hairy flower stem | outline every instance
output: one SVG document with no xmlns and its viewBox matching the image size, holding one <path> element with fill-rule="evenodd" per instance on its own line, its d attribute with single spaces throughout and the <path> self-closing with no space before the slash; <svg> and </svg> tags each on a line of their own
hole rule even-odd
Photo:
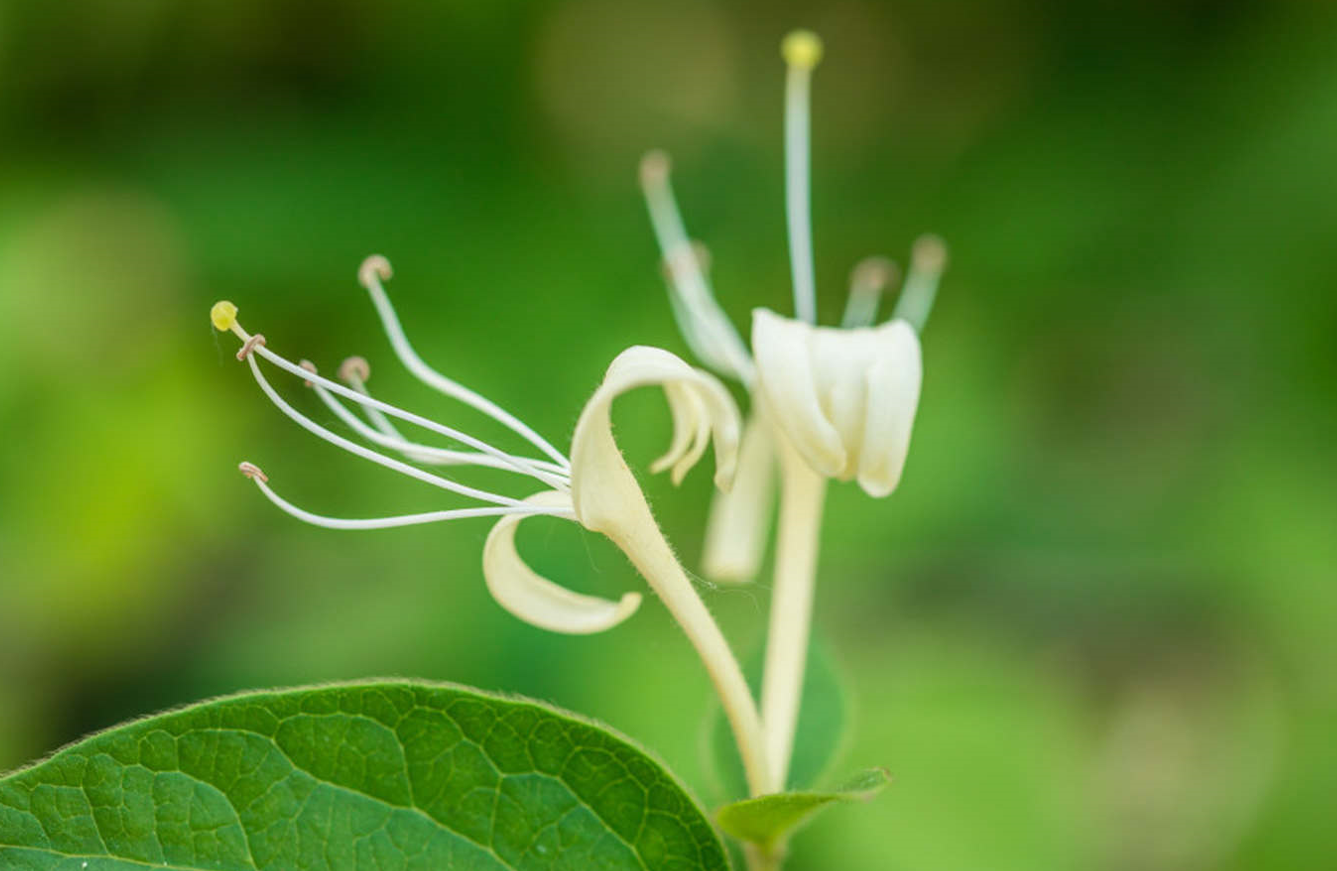
<svg viewBox="0 0 1337 871">
<path fill-rule="evenodd" d="M 802 694 L 810 632 L 815 575 L 826 480 L 814 471 L 783 435 L 778 436 L 781 474 L 780 511 L 774 580 L 761 698 L 767 757 L 769 764 L 768 792 L 782 792 L 786 787 Z"/>
<path fill-rule="evenodd" d="M 601 529 L 628 557 L 659 596 L 697 651 L 720 699 L 732 729 L 744 766 L 750 794 L 754 796 L 768 791 L 769 773 L 762 722 L 744 675 L 726 639 L 665 539 L 640 491 L 636 489 L 636 498 L 625 500 L 618 523 Z"/>
</svg>

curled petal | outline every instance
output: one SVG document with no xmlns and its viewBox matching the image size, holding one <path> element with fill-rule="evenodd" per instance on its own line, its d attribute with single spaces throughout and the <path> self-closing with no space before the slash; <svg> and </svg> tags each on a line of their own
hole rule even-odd
<svg viewBox="0 0 1337 871">
<path fill-rule="evenodd" d="M 515 529 L 526 515 L 515 514 L 503 517 L 491 530 L 484 545 L 483 568 L 488 589 L 499 604 L 515 616 L 540 628 L 567 634 L 589 634 L 604 631 L 618 625 L 638 609 L 642 596 L 636 592 L 627 592 L 618 602 L 576 593 L 537 574 L 520 557 L 515 544 Z M 526 502 L 545 507 L 570 507 L 570 496 L 556 491 L 545 491 L 530 497 Z"/>
<path fill-rule="evenodd" d="M 572 448 L 572 497 L 576 516 L 585 527 L 618 538 L 613 531 L 626 526 L 628 505 L 644 504 L 643 496 L 614 441 L 610 417 L 613 400 L 623 393 L 641 386 L 662 386 L 666 390 L 676 430 L 668 453 L 656 463 L 657 468 L 673 467 L 674 481 L 680 480 L 704 452 L 708 432 L 713 441 L 716 458 L 715 484 L 725 490 L 730 485 L 736 465 L 740 432 L 739 414 L 730 394 L 715 377 L 658 348 L 635 346 L 621 353 L 610 366 L 602 384 L 584 408 L 576 427 Z"/>
<path fill-rule="evenodd" d="M 843 480 L 857 479 L 865 491 L 874 496 L 886 496 L 898 485 L 906 458 L 922 380 L 921 350 L 916 332 L 906 321 L 896 319 L 874 328 L 839 329 L 814 326 L 760 309 L 754 311 L 753 344 L 757 357 L 758 383 L 778 426 L 816 472 Z"/>
<path fill-rule="evenodd" d="M 862 448 L 857 476 L 858 483 L 871 497 L 887 496 L 898 486 L 906 460 L 922 382 L 922 363 L 918 339 L 905 321 L 893 321 L 890 326 L 900 325 L 903 329 L 897 340 L 890 341 L 885 353 L 866 371 L 867 409 Z"/>
<path fill-rule="evenodd" d="M 740 425 L 734 400 L 717 379 L 661 349 L 634 346 L 616 357 L 576 424 L 571 453 L 571 503 L 576 519 L 589 530 L 603 533 L 627 555 L 696 648 L 722 702 L 741 751 L 750 789 L 759 793 L 767 783 L 766 749 L 761 719 L 746 680 L 724 636 L 662 534 L 636 480 L 617 447 L 611 430 L 611 406 L 618 395 L 636 387 L 656 385 L 667 388 L 675 420 L 675 438 L 665 461 L 684 473 L 704 449 L 707 430 L 713 438 L 716 460 L 716 483 L 724 488 L 731 482 L 737 460 Z"/>
<path fill-rule="evenodd" d="M 811 346 L 812 327 L 805 322 L 782 317 L 766 309 L 756 309 L 753 322 L 753 348 L 758 369 L 759 386 L 775 414 L 776 421 L 817 471 L 828 476 L 837 476 L 846 464 L 846 454 L 840 435 L 825 414 L 819 398 Z"/>
<path fill-rule="evenodd" d="M 737 471 L 731 490 L 714 493 L 706 532 L 702 571 L 713 580 L 731 583 L 751 582 L 757 575 L 766 546 L 773 508 L 776 471 L 776 447 L 769 420 L 755 410 L 743 429 Z"/>
<path fill-rule="evenodd" d="M 656 474 L 671 468 L 671 479 L 675 486 L 679 485 L 689 470 L 699 461 L 709 441 L 710 429 L 708 414 L 697 392 L 679 383 L 665 383 L 664 390 L 671 414 L 673 429 L 672 441 L 666 453 L 651 464 L 651 471 Z"/>
</svg>

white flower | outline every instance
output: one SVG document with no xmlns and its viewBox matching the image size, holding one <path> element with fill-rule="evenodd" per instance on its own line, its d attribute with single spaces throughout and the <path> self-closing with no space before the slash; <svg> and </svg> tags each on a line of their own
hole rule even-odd
<svg viewBox="0 0 1337 871">
<path fill-rule="evenodd" d="M 945 262 L 945 247 L 936 237 L 923 237 L 915 244 L 909 273 L 892 319 L 874 327 L 882 293 L 895 277 L 895 266 L 881 258 L 866 259 L 853 270 L 841 327 L 818 326 L 809 197 L 809 98 L 811 74 L 823 51 L 816 35 L 800 29 L 784 39 L 781 50 L 787 64 L 785 111 L 786 215 L 796 317 L 790 319 L 761 308 L 753 310 L 751 354 L 712 295 L 704 246 L 689 240 L 670 186 L 668 157 L 652 151 L 641 163 L 641 182 L 664 261 L 673 312 L 689 345 L 707 367 L 743 383 L 752 398 L 734 490 L 715 496 L 707 531 L 703 569 L 719 581 L 748 581 L 756 577 L 766 545 L 779 467 L 780 491 L 775 565 L 761 701 L 770 789 L 784 789 L 796 733 L 810 627 L 821 516 L 827 478 L 855 479 L 870 496 L 887 496 L 898 486 L 905 464 L 923 377 L 918 335 L 927 318 Z"/>
<path fill-rule="evenodd" d="M 887 496 L 897 487 L 904 467 L 920 392 L 922 365 L 918 335 L 927 318 L 945 262 L 945 246 L 934 236 L 918 239 L 901 297 L 891 319 L 874 327 L 881 296 L 897 275 L 894 264 L 882 258 L 868 258 L 853 269 L 844 315 L 840 327 L 817 326 L 809 195 L 809 92 L 811 73 L 823 53 L 819 39 L 807 31 L 797 31 L 786 38 L 781 50 L 788 65 L 785 114 L 787 219 L 796 316 L 788 319 L 761 307 L 753 311 L 751 353 L 718 304 L 711 289 L 704 246 L 689 240 L 670 185 L 668 157 L 653 151 L 641 161 L 641 183 L 664 262 L 673 313 L 688 344 L 707 367 L 741 382 L 752 396 L 753 412 L 744 435 L 739 477 L 732 492 L 717 494 L 708 530 L 704 569 L 720 580 L 747 580 L 755 575 L 764 549 L 774 491 L 774 466 L 783 453 L 773 441 L 782 437 L 821 476 L 857 481 L 870 496 Z"/>
<path fill-rule="evenodd" d="M 890 494 L 899 482 L 907 453 L 920 390 L 922 367 L 918 336 L 905 320 L 893 320 L 875 328 L 842 329 L 816 326 L 759 309 L 754 312 L 753 341 L 759 373 L 759 387 L 773 412 L 772 418 L 813 469 L 827 477 L 848 480 L 855 478 L 868 495 L 880 497 Z"/>
<path fill-rule="evenodd" d="M 766 776 L 760 718 L 742 674 L 726 641 L 660 532 L 640 488 L 614 442 L 610 417 L 613 401 L 623 393 L 642 386 L 662 386 L 670 407 L 674 433 L 668 450 L 653 468 L 670 470 L 679 481 L 714 441 L 717 485 L 728 487 L 734 472 L 740 436 L 739 414 L 731 395 L 716 378 L 661 349 L 637 346 L 618 355 L 577 421 L 569 458 L 513 415 L 428 366 L 411 347 L 382 284 L 392 273 L 384 257 L 371 257 L 359 271 L 399 359 L 422 382 L 481 411 L 530 443 L 542 457 L 507 452 L 458 430 L 374 399 L 366 388 L 370 368 L 362 358 L 351 358 L 338 368 L 343 384 L 321 377 L 311 363 L 291 361 L 267 348 L 263 335 L 249 333 L 238 323 L 236 306 L 224 301 L 214 305 L 210 318 L 217 329 L 234 333 L 243 343 L 237 357 L 247 362 L 260 388 L 282 412 L 311 433 L 347 451 L 421 481 L 482 503 L 471 507 L 372 519 L 336 519 L 302 510 L 277 494 L 260 468 L 248 462 L 239 467 L 274 505 L 302 521 L 334 529 L 375 529 L 483 516 L 498 518 L 484 545 L 482 563 L 487 587 L 497 602 L 518 618 L 550 631 L 574 634 L 598 633 L 618 625 L 638 609 L 642 594 L 632 591 L 615 600 L 577 593 L 536 574 L 518 554 L 514 535 L 521 520 L 537 515 L 565 518 L 607 536 L 624 551 L 684 630 L 700 654 L 734 728 L 753 787 L 761 790 Z M 290 405 L 264 376 L 260 359 L 302 379 L 343 423 L 363 439 L 405 459 L 369 448 L 324 427 Z M 488 467 L 535 479 L 545 489 L 523 498 L 482 490 L 427 471 L 404 460 L 423 465 Z M 407 439 L 389 418 L 408 423 L 455 442 L 462 447 L 438 447 Z M 365 420 L 346 405 L 345 400 L 361 407 Z"/>
</svg>

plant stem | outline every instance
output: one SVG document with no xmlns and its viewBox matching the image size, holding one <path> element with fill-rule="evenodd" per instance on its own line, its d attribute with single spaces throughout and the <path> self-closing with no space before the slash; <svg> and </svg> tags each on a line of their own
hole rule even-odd
<svg viewBox="0 0 1337 871">
<path fill-rule="evenodd" d="M 636 500 L 629 500 L 618 526 L 603 530 L 624 552 L 659 596 L 697 651 L 717 692 L 733 731 L 744 766 L 750 794 L 754 796 L 768 792 L 769 770 L 766 759 L 766 744 L 761 718 L 743 673 L 726 639 L 668 544 L 638 490 Z"/>
<path fill-rule="evenodd" d="M 779 871 L 783 863 L 784 855 L 783 849 L 766 849 L 757 844 L 744 844 L 744 853 L 748 871 Z"/>
<path fill-rule="evenodd" d="M 782 434 L 778 435 L 781 475 L 781 497 L 774 580 L 762 689 L 761 706 L 770 771 L 768 791 L 777 792 L 785 790 L 796 730 L 808 652 L 816 565 L 826 480 L 813 470 Z"/>
</svg>

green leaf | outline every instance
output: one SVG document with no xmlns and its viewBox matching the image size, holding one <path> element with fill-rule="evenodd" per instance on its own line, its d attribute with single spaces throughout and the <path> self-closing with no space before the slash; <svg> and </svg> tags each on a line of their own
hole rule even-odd
<svg viewBox="0 0 1337 871">
<path fill-rule="evenodd" d="M 768 852 L 783 844 L 794 831 L 832 804 L 869 800 L 882 791 L 891 778 L 885 769 L 871 769 L 861 773 L 839 788 L 828 791 L 798 791 L 766 795 L 733 803 L 720 808 L 716 814 L 716 821 L 725 832 L 745 842 L 756 844 Z"/>
<path fill-rule="evenodd" d="M 175 871 L 289 871 L 320 869 L 420 871 L 515 869 L 728 869 L 722 842 L 701 809 L 662 765 L 610 730 L 533 701 L 491 695 L 460 686 L 391 681 L 252 693 L 216 700 L 113 728 L 64 749 L 45 761 L 0 779 L 0 867 L 8 871 L 143 871 L 147 866 Z"/>
<path fill-rule="evenodd" d="M 824 644 L 813 642 L 807 658 L 802 700 L 787 783 L 788 789 L 803 789 L 816 785 L 838 756 L 847 735 L 848 701 L 840 675 Z M 714 774 L 716 790 L 724 800 L 741 799 L 748 794 L 743 766 L 732 733 L 720 707 L 715 704 L 707 722 L 708 759 L 705 768 Z M 754 694 L 759 697 L 763 653 L 759 652 L 748 661 L 748 675 Z"/>
</svg>

